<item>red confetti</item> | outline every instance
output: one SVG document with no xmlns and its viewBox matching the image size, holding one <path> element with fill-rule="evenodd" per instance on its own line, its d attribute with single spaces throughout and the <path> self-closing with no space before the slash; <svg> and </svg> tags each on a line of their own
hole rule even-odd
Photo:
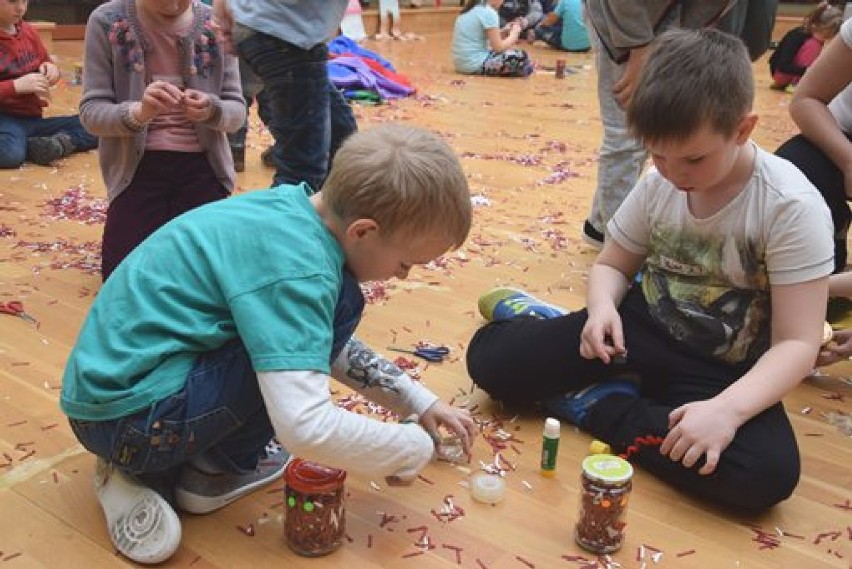
<svg viewBox="0 0 852 569">
<path fill-rule="evenodd" d="M 246 535 L 251 537 L 255 536 L 255 530 L 253 524 L 249 524 L 246 526 L 238 525 L 237 528 L 239 530 Z"/>
<path fill-rule="evenodd" d="M 68 188 L 60 197 L 46 201 L 44 215 L 53 220 L 68 220 L 77 221 L 88 225 L 105 223 L 108 200 L 91 197 L 82 185 L 75 188 Z"/>
<path fill-rule="evenodd" d="M 694 554 L 697 552 L 693 549 L 690 550 L 684 551 L 676 554 L 676 557 L 681 558 L 679 557 L 683 557 Z"/>
<path fill-rule="evenodd" d="M 443 548 L 451 550 L 455 552 L 456 560 L 457 564 L 461 565 L 462 561 L 461 556 L 461 551 L 464 549 L 460 547 L 448 544 L 442 544 Z"/>
<path fill-rule="evenodd" d="M 515 559 L 522 563 L 531 569 L 535 569 L 535 565 L 529 561 L 519 556 L 515 556 Z"/>
</svg>

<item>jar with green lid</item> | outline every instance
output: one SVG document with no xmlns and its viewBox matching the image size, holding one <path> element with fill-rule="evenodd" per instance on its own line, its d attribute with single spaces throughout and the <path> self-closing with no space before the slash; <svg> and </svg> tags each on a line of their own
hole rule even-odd
<svg viewBox="0 0 852 569">
<path fill-rule="evenodd" d="M 288 464 L 285 475 L 285 534 L 288 546 L 296 553 L 307 556 L 319 556 L 327 554 L 339 548 L 345 536 L 345 499 L 344 484 L 347 472 L 296 458 Z"/>
<path fill-rule="evenodd" d="M 580 546 L 591 552 L 601 554 L 617 551 L 624 542 L 625 515 L 632 484 L 633 469 L 631 464 L 622 458 L 607 454 L 595 454 L 586 457 L 582 464 L 581 488 L 578 520 L 575 529 L 575 539 Z"/>
</svg>

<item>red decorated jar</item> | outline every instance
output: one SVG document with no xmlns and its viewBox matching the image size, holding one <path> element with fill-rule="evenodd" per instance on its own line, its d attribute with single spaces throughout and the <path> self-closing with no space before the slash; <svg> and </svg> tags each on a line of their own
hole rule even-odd
<svg viewBox="0 0 852 569">
<path fill-rule="evenodd" d="M 288 463 L 285 475 L 285 534 L 288 546 L 296 553 L 306 556 L 319 556 L 327 554 L 339 548 L 345 536 L 345 499 L 344 484 L 347 472 L 297 458 Z"/>
</svg>

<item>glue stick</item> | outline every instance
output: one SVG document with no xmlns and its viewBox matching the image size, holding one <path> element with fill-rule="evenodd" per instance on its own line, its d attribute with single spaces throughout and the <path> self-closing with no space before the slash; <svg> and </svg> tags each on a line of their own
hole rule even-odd
<svg viewBox="0 0 852 569">
<path fill-rule="evenodd" d="M 555 473 L 560 433 L 560 421 L 554 418 L 550 417 L 546 419 L 543 434 L 540 469 L 542 476 L 549 477 L 553 477 Z"/>
</svg>

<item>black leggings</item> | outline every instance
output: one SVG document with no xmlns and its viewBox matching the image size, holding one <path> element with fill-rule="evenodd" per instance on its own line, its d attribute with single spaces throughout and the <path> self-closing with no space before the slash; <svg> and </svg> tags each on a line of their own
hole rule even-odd
<svg viewBox="0 0 852 569">
<path fill-rule="evenodd" d="M 528 318 L 490 323 L 476 332 L 467 351 L 468 370 L 475 383 L 496 399 L 512 403 L 533 403 L 614 376 L 630 373 L 639 374 L 642 380 L 641 398 L 615 395 L 602 400 L 592 407 L 587 416 L 587 430 L 594 436 L 610 444 L 616 453 L 622 453 L 637 437 L 651 435 L 664 437 L 668 431 L 668 415 L 675 408 L 688 402 L 709 399 L 717 395 L 744 373 L 748 366 L 734 366 L 693 353 L 665 335 L 650 318 L 647 305 L 638 287 L 633 288 L 622 303 L 620 310 L 628 353 L 625 363 L 607 366 L 599 360 L 588 360 L 579 355 L 580 335 L 587 318 L 585 310 L 549 320 Z M 694 495 L 719 504 L 747 511 L 764 510 L 789 497 L 799 481 L 800 459 L 795 435 L 782 405 L 778 403 L 754 417 L 739 428 L 732 442 L 722 454 L 715 472 L 707 477 L 697 473 L 703 462 L 690 469 L 662 455 L 656 448 L 646 448 L 635 455 L 636 462 L 665 481 Z"/>
<path fill-rule="evenodd" d="M 848 204 L 843 173 L 824 152 L 800 134 L 795 136 L 780 146 L 775 153 L 791 162 L 801 170 L 822 195 L 830 210 L 834 226 L 835 254 L 835 273 L 844 272 L 847 260 L 847 236 L 852 213 Z M 847 138 L 852 140 L 852 136 L 847 134 Z"/>
</svg>

